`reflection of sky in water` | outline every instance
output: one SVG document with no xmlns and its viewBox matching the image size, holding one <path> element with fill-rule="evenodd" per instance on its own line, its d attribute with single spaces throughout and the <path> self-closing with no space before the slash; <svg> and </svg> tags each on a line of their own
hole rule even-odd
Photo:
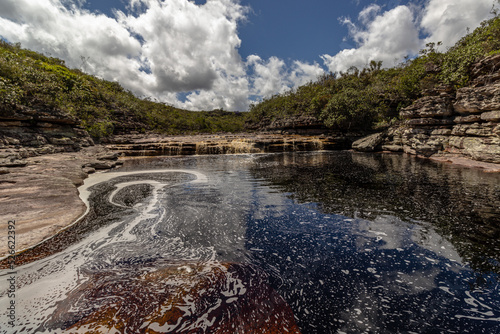
<svg viewBox="0 0 500 334">
<path fill-rule="evenodd" d="M 45 322 L 47 328 L 56 328 L 69 316 L 52 314 L 68 303 L 68 314 L 85 311 L 80 301 L 68 300 L 71 293 L 97 275 L 105 273 L 124 286 L 139 275 L 155 272 L 155 268 L 176 266 L 188 270 L 203 262 L 216 267 L 221 263 L 241 263 L 254 265 L 269 274 L 271 285 L 289 304 L 303 333 L 494 333 L 500 326 L 500 290 L 497 275 L 489 272 L 475 273 L 466 258 L 495 261 L 467 236 L 457 242 L 449 236 L 455 231 L 429 221 L 437 214 L 440 221 L 456 220 L 466 231 L 473 229 L 454 210 L 470 210 L 454 200 L 461 194 L 447 199 L 446 188 L 456 192 L 463 186 L 470 198 L 485 196 L 475 190 L 476 185 L 487 194 L 496 191 L 494 185 L 488 190 L 481 175 L 461 171 L 442 171 L 399 156 L 390 156 L 387 161 L 376 155 L 352 156 L 346 153 L 305 153 L 301 154 L 166 158 L 131 161 L 117 175 L 103 174 L 91 177 L 95 184 L 89 198 L 93 208 L 89 218 L 98 227 L 61 252 L 18 269 L 18 316 L 31 330 Z M 485 210 L 479 201 L 474 208 L 495 220 L 499 213 L 489 201 Z M 2 285 L 0 292 L 0 306 L 3 310 L 8 302 Z M 494 250 L 500 242 L 493 238 L 488 247 Z M 427 195 L 434 203 L 424 204 Z M 391 198 L 388 194 L 397 192 L 398 198 Z M 442 175 L 452 176 L 439 183 Z M 427 191 L 435 188 L 439 190 L 437 194 Z M 486 219 L 481 226 L 492 223 Z"/>
<path fill-rule="evenodd" d="M 474 279 L 474 273 L 461 263 L 461 259 L 452 246 L 433 231 L 431 227 L 406 223 L 392 216 L 380 216 L 373 221 L 321 214 L 314 205 L 298 205 L 290 200 L 281 207 L 282 217 L 249 218 L 248 246 L 253 252 L 254 260 L 272 274 L 273 284 L 293 308 L 299 324 L 305 333 L 329 333 L 335 330 L 348 333 L 372 332 L 376 333 L 391 332 L 438 333 L 448 332 L 477 333 L 487 329 L 498 329 L 500 321 L 500 307 L 498 282 L 492 280 L 489 288 L 470 290 L 470 284 Z"/>
</svg>

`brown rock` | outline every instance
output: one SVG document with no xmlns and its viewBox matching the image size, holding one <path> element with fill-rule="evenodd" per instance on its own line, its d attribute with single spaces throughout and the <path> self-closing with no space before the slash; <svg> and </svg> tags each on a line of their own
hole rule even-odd
<svg viewBox="0 0 500 334">
<path fill-rule="evenodd" d="M 452 130 L 452 135 L 457 136 L 475 136 L 486 137 L 493 136 L 493 129 L 491 125 L 485 124 L 476 123 L 472 124 L 459 124 L 454 126 Z"/>
<path fill-rule="evenodd" d="M 0 173 L 0 196 L 2 200 L 0 214 L 0 221 L 16 220 L 17 249 L 20 250 L 34 245 L 46 238 L 52 236 L 62 228 L 74 222 L 86 209 L 78 194 L 77 186 L 81 185 L 91 169 L 82 170 L 82 165 L 96 161 L 95 157 L 106 153 L 105 148 L 92 146 L 79 152 L 52 154 L 27 158 L 20 166 L 26 167 L 8 167 L 8 174 Z M 0 258 L 7 254 L 7 229 L 0 229 Z M 16 156 L 16 152 L 3 152 L 12 156 Z"/>
<path fill-rule="evenodd" d="M 447 136 L 452 134 L 452 129 L 446 128 L 441 128 L 433 130 L 432 129 L 431 136 Z"/>
<path fill-rule="evenodd" d="M 453 111 L 451 103 L 449 99 L 441 96 L 425 96 L 415 101 L 412 105 L 411 105 L 401 110 L 400 115 L 405 118 L 416 118 L 439 117 L 446 117 L 452 115 Z"/>
<path fill-rule="evenodd" d="M 107 148 L 125 156 L 145 156 L 211 154 L 259 153 L 266 152 L 301 151 L 306 150 L 317 150 L 341 148 L 350 148 L 352 142 L 348 139 L 338 139 L 335 137 L 321 136 L 282 135 L 272 134 L 240 134 L 236 135 L 222 135 L 174 136 L 118 136 L 108 139 L 108 143 Z M 344 142 L 349 142 L 348 147 Z"/>
<path fill-rule="evenodd" d="M 107 272 L 103 270 L 98 273 L 92 274 L 79 286 L 71 291 L 65 300 L 59 302 L 57 308 L 46 323 L 49 328 L 64 330 L 71 332 L 100 333 L 119 330 L 134 333 L 211 333 L 215 334 L 232 333 L 279 334 L 284 333 L 299 334 L 291 308 L 275 290 L 270 287 L 266 274 L 248 265 L 232 263 L 181 263 L 177 265 L 164 266 L 154 271 L 134 268 L 119 275 L 111 271 Z M 242 288 L 230 288 L 237 285 Z"/>
<path fill-rule="evenodd" d="M 63 138 L 49 138 L 49 142 L 54 145 L 73 145 L 74 143 L 74 141 L 69 138 L 65 137 L 61 137 Z"/>
<path fill-rule="evenodd" d="M 26 166 L 28 162 L 26 160 L 16 159 L 7 158 L 3 159 L 0 159 L 0 167 L 22 167 Z"/>
<path fill-rule="evenodd" d="M 458 124 L 471 123 L 480 122 L 481 120 L 481 115 L 475 114 L 471 115 L 465 116 L 458 116 L 454 118 L 454 122 Z"/>
<path fill-rule="evenodd" d="M 470 87 L 460 88 L 457 92 L 456 101 L 454 104 L 455 111 L 462 113 L 481 113 L 485 111 L 500 110 L 500 83 L 495 83 L 493 84 L 481 87 Z"/>
<path fill-rule="evenodd" d="M 10 137 L 4 137 L 4 142 L 8 145 L 16 145 L 14 146 L 20 145 L 20 141 L 18 139 Z"/>
<path fill-rule="evenodd" d="M 383 141 L 385 137 L 385 133 L 376 133 L 360 139 L 356 141 L 352 144 L 352 148 L 358 151 L 371 152 L 375 151 L 380 145 Z"/>
<path fill-rule="evenodd" d="M 492 134 L 495 136 L 500 137 L 500 124 L 496 125 L 492 130 Z"/>
<path fill-rule="evenodd" d="M 494 163 L 500 163 L 500 138 L 480 138 L 468 137 L 463 139 L 463 147 L 464 153 L 470 156 L 475 160 L 476 160 Z"/>
<path fill-rule="evenodd" d="M 24 122 L 18 121 L 3 121 L 1 122 L 0 123 L 0 127 L 17 127 L 26 126 Z"/>
<path fill-rule="evenodd" d="M 494 111 L 486 112 L 481 114 L 481 120 L 488 122 L 500 122 L 500 110 L 496 110 Z"/>
<path fill-rule="evenodd" d="M 399 152 L 403 152 L 404 150 L 402 145 L 382 145 L 382 147 L 381 147 L 383 151 Z"/>
<path fill-rule="evenodd" d="M 18 251 L 33 245 L 54 234 L 60 229 L 60 225 L 66 225 L 76 220 L 85 210 L 84 204 L 80 201 L 76 187 L 69 178 L 54 175 L 37 173 L 41 169 L 35 169 L 33 173 L 27 173 L 17 170 L 13 170 L 7 175 L 0 175 L 0 197 L 2 197 L 2 209 L 0 213 L 0 217 L 3 221 L 16 220 L 16 247 Z M 0 257 L 7 255 L 7 230 L 0 230 Z"/>
<path fill-rule="evenodd" d="M 82 168 L 82 171 L 87 174 L 92 174 L 96 172 L 96 169 L 91 167 L 86 167 Z"/>
<path fill-rule="evenodd" d="M 471 78 L 475 80 L 472 82 L 476 85 L 481 84 L 491 83 L 499 79 L 500 79 L 500 54 L 497 54 L 484 58 L 478 62 L 473 65 L 471 69 Z"/>
<path fill-rule="evenodd" d="M 454 123 L 451 119 L 447 119 L 427 118 L 413 118 L 415 119 L 410 119 L 405 121 L 405 124 L 411 126 L 426 126 L 445 125 L 453 125 Z"/>
<path fill-rule="evenodd" d="M 83 166 L 82 168 L 92 168 L 96 170 L 102 170 L 114 168 L 116 165 L 115 163 L 108 161 L 94 161 L 96 162 L 91 162 L 84 165 Z"/>
</svg>

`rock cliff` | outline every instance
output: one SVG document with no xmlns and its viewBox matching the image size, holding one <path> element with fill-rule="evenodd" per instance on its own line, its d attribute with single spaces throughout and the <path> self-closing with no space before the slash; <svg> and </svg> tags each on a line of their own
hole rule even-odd
<svg viewBox="0 0 500 334">
<path fill-rule="evenodd" d="M 382 138 L 378 136 L 364 139 L 354 143 L 353 148 L 363 151 L 371 151 L 379 149 L 390 151 L 397 151 L 429 157 L 434 156 L 457 156 L 490 163 L 500 163 L 500 55 L 495 55 L 483 59 L 471 68 L 471 85 L 454 91 L 452 87 L 446 86 L 440 86 L 430 90 L 424 91 L 424 96 L 417 100 L 407 108 L 402 109 L 400 115 L 403 120 L 399 125 L 389 128 Z"/>
<path fill-rule="evenodd" d="M 253 131 L 277 133 L 311 135 L 318 135 L 330 132 L 321 120 L 311 115 L 299 115 L 291 117 L 274 119 L 267 117 L 262 118 L 259 122 L 246 124 L 246 128 Z"/>
<path fill-rule="evenodd" d="M 78 125 L 79 121 L 75 118 L 59 110 L 43 108 L 38 109 L 34 109 L 23 106 L 7 106 L 0 103 L 0 167 L 9 167 L 22 166 L 26 165 L 26 158 L 51 153 L 72 152 L 77 151 L 83 147 L 88 147 L 94 145 L 93 141 L 86 131 Z"/>
</svg>

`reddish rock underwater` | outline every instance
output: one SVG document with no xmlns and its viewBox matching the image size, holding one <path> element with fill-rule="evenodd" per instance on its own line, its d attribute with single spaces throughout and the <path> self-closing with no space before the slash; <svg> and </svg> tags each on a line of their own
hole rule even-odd
<svg viewBox="0 0 500 334">
<path fill-rule="evenodd" d="M 64 301 L 60 303 L 45 327 L 61 328 L 67 332 L 98 333 L 113 331 L 136 333 L 267 333 L 300 333 L 290 307 L 267 283 L 268 278 L 266 274 L 248 265 L 232 263 L 217 263 L 186 263 L 178 265 L 126 273 L 103 272 L 90 276 L 88 280 L 69 295 Z"/>
</svg>

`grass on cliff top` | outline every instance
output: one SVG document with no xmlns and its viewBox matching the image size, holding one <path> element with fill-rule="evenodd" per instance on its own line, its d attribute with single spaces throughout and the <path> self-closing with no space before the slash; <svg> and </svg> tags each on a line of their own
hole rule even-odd
<svg viewBox="0 0 500 334">
<path fill-rule="evenodd" d="M 240 113 L 235 113 L 220 111 L 212 111 L 194 112 L 136 97 L 117 83 L 104 80 L 85 74 L 79 70 L 67 68 L 63 60 L 45 56 L 39 53 L 21 48 L 19 44 L 14 45 L 0 40 L 0 109 L 7 111 L 18 105 L 26 106 L 38 110 L 62 110 L 80 119 L 83 127 L 93 136 L 98 138 L 122 131 L 138 131 L 155 130 L 163 133 L 174 134 L 229 132 L 237 132 L 243 130 L 244 116 Z"/>
<path fill-rule="evenodd" d="M 423 91 L 443 85 L 447 85 L 454 89 L 466 86 L 470 83 L 470 69 L 472 64 L 486 56 L 500 52 L 500 19 L 498 16 L 484 22 L 471 33 L 464 37 L 452 47 L 444 53 L 438 51 L 440 43 L 431 43 L 414 59 L 408 59 L 397 67 L 382 70 L 382 62 L 372 61 L 367 68 L 361 69 L 352 66 L 344 73 L 327 74 L 317 80 L 292 91 L 270 97 L 258 104 L 252 105 L 249 114 L 249 122 L 257 124 L 263 120 L 271 120 L 300 115 L 311 115 L 320 119 L 328 128 L 339 131 L 360 130 L 370 130 L 378 126 L 384 126 L 398 119 L 400 110 L 422 96 Z"/>
</svg>

